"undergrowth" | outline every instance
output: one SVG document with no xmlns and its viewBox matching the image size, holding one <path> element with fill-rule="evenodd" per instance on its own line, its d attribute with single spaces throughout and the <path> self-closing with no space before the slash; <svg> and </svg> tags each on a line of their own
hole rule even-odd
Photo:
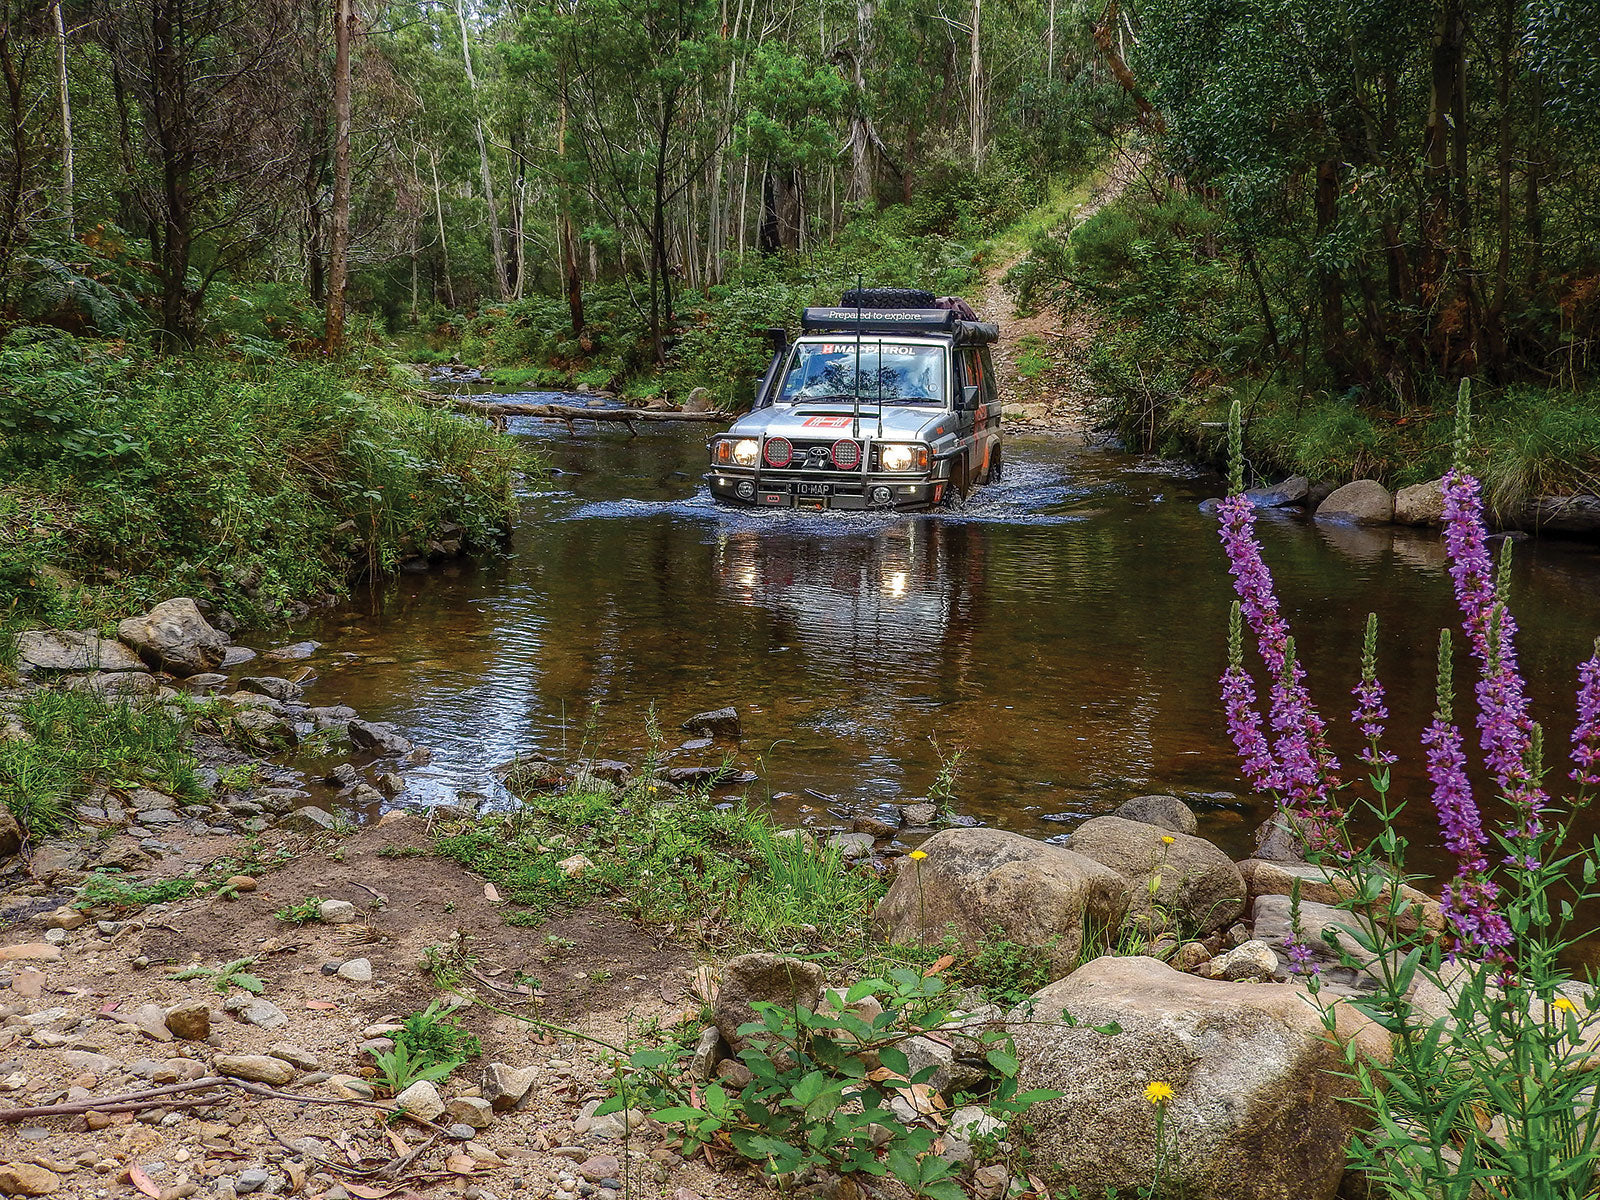
<svg viewBox="0 0 1600 1200">
<path fill-rule="evenodd" d="M 15 718 L 27 737 L 0 742 L 0 795 L 13 816 L 35 837 L 57 833 L 71 821 L 72 809 L 101 788 L 149 787 L 183 800 L 202 798 L 194 757 L 187 748 L 182 727 L 159 709 L 110 703 L 89 693 L 38 689 L 23 696 L 15 708 Z"/>
<path fill-rule="evenodd" d="M 212 352 L 161 359 L 120 344 L 73 338 L 58 331 L 22 328 L 0 343 L 0 622 L 97 623 L 172 596 L 213 594 L 242 620 L 266 620 L 294 602 L 341 590 L 353 571 L 384 572 L 453 525 L 469 548 L 495 543 L 508 518 L 516 449 L 486 427 L 422 405 L 405 379 L 378 360 L 342 368 L 312 362 L 239 360 Z"/>
<path fill-rule="evenodd" d="M 642 919 L 676 925 L 716 948 L 757 947 L 847 953 L 865 944 L 867 913 L 884 888 L 873 875 L 847 866 L 835 848 L 811 848 L 803 839 L 779 836 L 766 815 L 741 802 L 721 809 L 703 792 L 675 793 L 663 785 L 638 782 L 621 791 L 599 785 L 528 797 L 518 811 L 484 817 L 437 840 L 437 852 L 492 880 L 520 911 L 510 913 L 512 924 L 539 924 L 552 912 L 604 897 Z M 589 863 L 570 874 L 560 865 L 580 856 Z"/>
</svg>

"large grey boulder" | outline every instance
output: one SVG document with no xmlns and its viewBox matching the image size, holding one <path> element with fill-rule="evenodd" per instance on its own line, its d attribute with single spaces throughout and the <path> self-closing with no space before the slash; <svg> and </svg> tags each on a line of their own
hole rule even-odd
<svg viewBox="0 0 1600 1200">
<path fill-rule="evenodd" d="M 822 968 L 813 962 L 763 952 L 739 956 L 725 964 L 713 1008 L 713 1020 L 725 1041 L 736 1052 L 744 1048 L 747 1040 L 738 1034 L 739 1026 L 761 1019 L 753 1006 L 757 1001 L 789 1007 L 802 1006 L 815 1013 L 821 1003 L 824 978 Z"/>
<path fill-rule="evenodd" d="M 184 597 L 163 601 L 143 616 L 126 618 L 118 624 L 118 637 L 133 649 L 146 664 L 182 676 L 215 671 L 223 663 L 228 639 L 208 623 L 192 599 Z"/>
<path fill-rule="evenodd" d="M 1256 509 L 1263 509 L 1290 507 L 1304 503 L 1309 496 L 1310 484 L 1306 477 L 1296 475 L 1270 487 L 1262 487 L 1246 490 L 1244 495 Z"/>
<path fill-rule="evenodd" d="M 1394 521 L 1399 524 L 1414 526 L 1437 526 L 1442 524 L 1444 507 L 1443 480 L 1434 480 L 1401 488 L 1395 498 Z"/>
<path fill-rule="evenodd" d="M 1198 820 L 1192 809 L 1179 798 L 1168 795 L 1147 795 L 1132 798 L 1115 809 L 1110 815 L 1163 827 L 1171 831 L 1194 835 L 1198 833 Z"/>
<path fill-rule="evenodd" d="M 1074 851 L 1114 869 L 1131 884 L 1130 916 L 1149 916 L 1155 929 L 1175 928 L 1185 935 L 1198 935 L 1227 927 L 1243 913 L 1246 893 L 1243 877 L 1225 853 L 1205 840 L 1146 823 L 1110 816 L 1091 819 L 1073 833 L 1068 846 Z"/>
<path fill-rule="evenodd" d="M 1044 989 L 1011 1015 L 1022 1089 L 1045 1088 L 1063 1094 L 1031 1109 L 1033 1161 L 1047 1184 L 1086 1196 L 1136 1195 L 1157 1175 L 1157 1105 L 1146 1097 L 1146 1088 L 1159 1081 L 1172 1089 L 1162 1122 L 1162 1194 L 1222 1200 L 1333 1200 L 1345 1173 L 1345 1148 L 1362 1115 L 1344 1100 L 1353 1093 L 1343 1047 L 1351 1043 L 1371 1060 L 1388 1057 L 1387 1035 L 1345 1003 L 1335 1007 L 1335 1036 L 1326 1035 L 1323 1012 L 1301 987 L 1208 980 L 1178 972 L 1156 959 L 1103 957 Z M 1076 1024 L 1059 1020 L 1064 1009 Z"/>
<path fill-rule="evenodd" d="M 74 630 L 27 630 L 17 637 L 17 659 L 19 668 L 24 671 L 53 672 L 107 672 L 142 671 L 145 665 L 133 652 L 116 640 L 103 639 L 95 629 Z"/>
<path fill-rule="evenodd" d="M 922 844 L 923 860 L 903 859 L 892 885 L 874 913 L 875 928 L 890 941 L 937 944 L 950 932 L 969 947 L 996 933 L 1013 943 L 1038 948 L 1058 975 L 1070 971 L 1079 958 L 1087 933 L 1103 935 L 1118 928 L 1130 902 L 1128 885 L 1119 873 L 1072 850 L 1000 830 L 972 828 L 943 830 Z"/>
<path fill-rule="evenodd" d="M 1387 489 L 1374 480 L 1356 480 L 1335 490 L 1316 508 L 1317 519 L 1330 519 L 1362 524 L 1386 524 L 1393 521 L 1395 510 L 1394 498 Z"/>
</svg>

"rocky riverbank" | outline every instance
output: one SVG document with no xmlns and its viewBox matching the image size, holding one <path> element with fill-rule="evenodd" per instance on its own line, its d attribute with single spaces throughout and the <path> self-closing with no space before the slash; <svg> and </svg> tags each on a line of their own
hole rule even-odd
<svg viewBox="0 0 1600 1200">
<path fill-rule="evenodd" d="M 1437 479 L 1404 487 L 1393 493 L 1376 480 L 1360 479 L 1338 486 L 1331 483 L 1315 483 L 1303 476 L 1294 476 L 1274 485 L 1249 489 L 1245 494 L 1258 509 L 1303 509 L 1319 519 L 1359 525 L 1396 525 L 1425 528 L 1442 527 L 1444 510 L 1443 479 Z M 1504 530 L 1558 534 L 1590 538 L 1600 537 L 1600 497 L 1584 494 L 1540 497 L 1522 506 L 1517 512 L 1503 516 L 1499 526 Z M 1201 508 L 1211 512 L 1218 501 L 1206 500 Z"/>
<path fill-rule="evenodd" d="M 524 811 L 405 810 L 406 775 L 428 752 L 344 707 L 305 705 L 301 691 L 321 649 L 308 642 L 255 651 L 235 645 L 182 598 L 121 623 L 115 640 L 87 631 L 33 631 L 17 647 L 25 683 L 5 699 L 14 714 L 45 686 L 129 699 L 185 724 L 202 763 L 198 788 L 170 792 L 110 779 L 76 806 L 77 835 L 33 840 L 5 865 L 0 964 L 0 1194 L 230 1198 L 254 1192 L 342 1199 L 408 1193 L 547 1200 L 743 1197 L 764 1187 L 727 1143 L 698 1156 L 680 1128 L 638 1112 L 601 1113 L 619 1053 L 666 1044 L 682 1047 L 690 1096 L 745 1092 L 770 1058 L 745 1027 L 760 1002 L 865 1013 L 877 1032 L 860 1070 L 906 1081 L 888 1105 L 899 1130 L 921 1130 L 961 1191 L 980 1200 L 1139 1189 L 1159 1171 L 1181 1194 L 1225 1200 L 1331 1199 L 1347 1186 L 1345 1149 L 1360 1120 L 1347 1075 L 1349 1058 L 1384 1061 L 1388 1037 L 1349 1001 L 1375 989 L 1380 965 L 1346 931 L 1362 912 L 1396 901 L 1398 927 L 1429 940 L 1444 930 L 1436 900 L 1383 878 L 1362 893 L 1304 858 L 1284 818 L 1261 827 L 1252 856 L 1237 862 L 1205 838 L 1197 814 L 1175 796 L 1141 795 L 1049 842 L 959 822 L 928 800 L 857 814 L 823 803 L 811 824 L 744 849 L 709 790 L 748 781 L 736 766 L 520 759 L 504 772 Z M 911 980 L 950 975 L 950 1018 L 932 1027 L 867 995 L 849 1003 L 827 995 L 909 965 Z M 709 911 L 780 903 L 784 888 L 837 889 L 853 939 L 802 921 L 765 926 Z M 677 754 L 730 756 L 742 732 L 735 710 L 695 714 Z M 819 1166 L 789 1181 L 830 1200 L 858 1195 L 854 1184 Z M 431 1077 L 395 1058 L 441 1040 L 464 1048 Z M 1012 1123 L 999 1088 L 1009 1078 L 1052 1094 Z M 758 929 L 804 956 L 738 953 Z M 1446 995 L 1419 982 L 1410 993 L 1418 1010 L 1448 1016 Z M 337 814 L 363 802 L 390 811 L 357 828 Z M 283 764 L 287 752 L 312 746 L 329 768 Z M 680 871 L 684 890 L 650 891 L 653 871 Z M 618 831 L 664 845 L 620 844 Z"/>
</svg>

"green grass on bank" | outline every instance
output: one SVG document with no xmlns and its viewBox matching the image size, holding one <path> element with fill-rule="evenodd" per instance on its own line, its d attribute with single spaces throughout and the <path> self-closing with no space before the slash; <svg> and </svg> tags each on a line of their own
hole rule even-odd
<svg viewBox="0 0 1600 1200">
<path fill-rule="evenodd" d="M 68 691 L 40 690 L 26 695 L 11 716 L 27 737 L 17 740 L 0 740 L 0 798 L 33 838 L 59 833 L 70 824 L 73 809 L 101 789 L 149 787 L 182 800 L 202 798 L 194 757 L 187 747 L 182 726 L 158 708 L 111 704 L 93 695 Z"/>
<path fill-rule="evenodd" d="M 527 798 L 516 812 L 488 815 L 439 840 L 436 851 L 493 881 L 520 910 L 512 915 L 514 923 L 536 924 L 555 911 L 601 897 L 615 901 L 632 916 L 689 930 L 697 940 L 717 948 L 766 948 L 851 953 L 863 943 L 869 910 L 884 888 L 871 872 L 849 867 L 834 849 L 808 847 L 799 839 L 778 837 L 768 817 L 743 803 L 719 810 L 702 791 L 673 795 L 641 781 L 619 791 L 601 783 Z M 568 878 L 557 864 L 580 853 L 593 864 L 578 878 Z"/>
<path fill-rule="evenodd" d="M 485 815 L 440 835 L 434 851 L 491 880 L 510 902 L 509 924 L 536 926 L 552 915 L 595 901 L 610 902 L 632 917 L 671 928 L 675 935 L 723 955 L 761 949 L 800 954 L 870 971 L 908 965 L 924 969 L 948 955 L 940 970 L 949 982 L 976 988 L 992 1001 L 1013 1005 L 1046 983 L 1047 961 L 1038 948 L 1014 945 L 996 931 L 977 945 L 963 948 L 953 937 L 935 946 L 884 944 L 874 937 L 869 916 L 888 883 L 870 864 L 846 861 L 835 848 L 798 836 L 781 836 L 766 811 L 745 801 L 718 808 L 704 791 L 678 793 L 640 778 L 621 788 L 581 781 L 567 790 L 526 795 L 517 811 Z M 593 866 L 574 879 L 557 865 L 575 855 L 583 855 Z"/>
<path fill-rule="evenodd" d="M 58 331 L 22 328 L 0 342 L 0 623 L 88 623 L 108 620 L 175 594 L 209 595 L 245 620 L 264 620 L 294 601 L 342 589 L 353 570 L 385 571 L 448 525 L 460 526 L 467 546 L 490 546 L 508 518 L 515 449 L 481 425 L 420 405 L 407 382 L 380 361 L 340 368 L 314 362 L 251 362 L 212 353 L 162 359 L 120 343 L 75 339 Z"/>
</svg>

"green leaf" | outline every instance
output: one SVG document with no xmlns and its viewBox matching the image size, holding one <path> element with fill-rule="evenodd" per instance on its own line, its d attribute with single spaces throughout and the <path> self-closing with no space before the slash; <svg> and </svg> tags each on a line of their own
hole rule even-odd
<svg viewBox="0 0 1600 1200">
<path fill-rule="evenodd" d="M 986 1059 L 993 1068 L 1003 1076 L 1014 1077 L 1018 1072 L 1020 1065 L 1017 1059 L 1011 1054 L 997 1048 L 991 1048 L 986 1055 Z"/>
</svg>

